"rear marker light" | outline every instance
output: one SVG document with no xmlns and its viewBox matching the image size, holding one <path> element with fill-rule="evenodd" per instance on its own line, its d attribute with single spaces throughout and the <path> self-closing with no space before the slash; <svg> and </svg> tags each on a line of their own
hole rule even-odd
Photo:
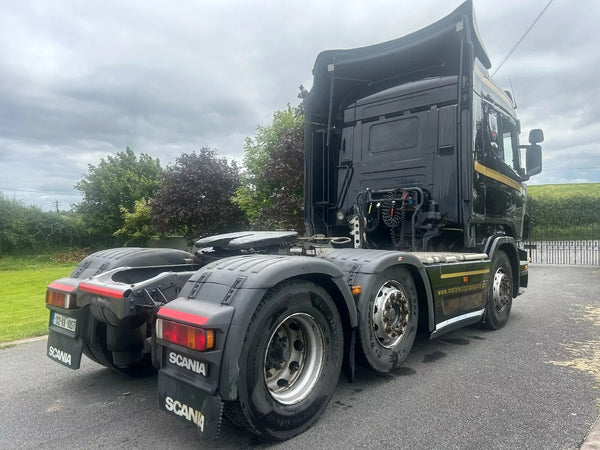
<svg viewBox="0 0 600 450">
<path fill-rule="evenodd" d="M 158 318 L 156 322 L 156 332 L 158 338 L 179 345 L 198 351 L 206 351 L 214 348 L 214 330 L 201 328 Z"/>
<path fill-rule="evenodd" d="M 75 295 L 69 294 L 63 292 L 57 291 L 51 289 L 47 289 L 46 294 L 46 304 L 66 309 L 70 309 L 76 307 L 75 300 Z"/>
</svg>

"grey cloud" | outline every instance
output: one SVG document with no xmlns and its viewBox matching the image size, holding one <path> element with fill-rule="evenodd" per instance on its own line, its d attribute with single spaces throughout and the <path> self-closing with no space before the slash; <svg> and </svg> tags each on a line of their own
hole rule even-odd
<svg viewBox="0 0 600 450">
<path fill-rule="evenodd" d="M 218 149 L 220 155 L 241 160 L 244 137 L 254 135 L 257 126 L 269 123 L 274 111 L 296 101 L 298 85 L 310 88 L 312 64 L 318 52 L 328 49 L 363 46 L 399 37 L 426 25 L 452 11 L 461 1 L 425 0 L 419 3 L 384 1 L 367 4 L 360 1 L 251 2 L 243 1 L 206 2 L 114 1 L 35 0 L 31 2 L 4 2 L 0 9 L 0 51 L 4 58 L 0 62 L 0 176 L 7 187 L 66 193 L 99 158 L 127 147 L 159 157 L 163 166 L 172 163 L 177 155 L 207 145 Z M 506 87 L 512 80 L 524 132 L 534 127 L 545 127 L 545 171 L 531 182 L 552 182 L 582 179 L 600 181 L 599 170 L 565 171 L 565 162 L 576 158 L 590 168 L 600 165 L 596 152 L 600 140 L 597 72 L 600 67 L 600 40 L 595 29 L 600 20 L 600 3 L 555 1 L 498 73 L 497 80 Z M 547 2 L 543 0 L 512 0 L 501 3 L 474 0 L 480 31 L 494 66 L 499 63 Z M 34 202 L 43 196 L 18 194 Z"/>
</svg>

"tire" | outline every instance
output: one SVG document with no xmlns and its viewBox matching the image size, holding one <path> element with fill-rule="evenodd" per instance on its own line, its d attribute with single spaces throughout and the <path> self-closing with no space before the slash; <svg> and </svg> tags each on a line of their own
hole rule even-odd
<svg viewBox="0 0 600 450">
<path fill-rule="evenodd" d="M 266 294 L 255 311 L 245 337 L 239 363 L 238 401 L 225 404 L 225 416 L 233 422 L 262 437 L 277 440 L 289 439 L 310 427 L 320 416 L 328 404 L 339 378 L 343 357 L 343 333 L 341 319 L 335 304 L 329 294 L 322 288 L 311 282 L 303 280 L 290 280 L 279 285 Z"/>
<path fill-rule="evenodd" d="M 398 368 L 407 357 L 412 347 L 416 335 L 418 323 L 418 297 L 414 281 L 409 271 L 405 268 L 393 267 L 375 276 L 369 286 L 359 300 L 359 327 L 358 331 L 361 355 L 368 365 L 376 371 L 382 373 L 388 373 Z"/>
<path fill-rule="evenodd" d="M 82 336 L 83 342 L 82 353 L 93 361 L 99 364 L 110 368 L 115 365 L 112 362 L 112 354 L 106 347 L 106 324 L 101 323 L 94 319 L 88 311 L 88 315 L 86 323 L 84 328 L 86 335 Z"/>
<path fill-rule="evenodd" d="M 84 342 L 83 344 L 82 353 L 91 360 L 118 373 L 137 378 L 142 378 L 150 376 L 156 373 L 156 369 L 152 365 L 150 354 L 145 354 L 138 362 L 125 366 L 118 366 L 114 363 L 113 354 L 107 347 L 107 324 L 98 321 L 90 316 L 87 321 L 95 321 L 87 326 L 93 327 L 90 329 L 92 335 L 83 337 Z"/>
<path fill-rule="evenodd" d="M 488 329 L 492 330 L 496 330 L 505 326 L 508 321 L 512 304 L 513 292 L 513 275 L 510 261 L 507 255 L 504 251 L 500 250 L 495 253 L 492 262 L 492 268 L 488 284 L 483 321 L 483 326 Z"/>
</svg>

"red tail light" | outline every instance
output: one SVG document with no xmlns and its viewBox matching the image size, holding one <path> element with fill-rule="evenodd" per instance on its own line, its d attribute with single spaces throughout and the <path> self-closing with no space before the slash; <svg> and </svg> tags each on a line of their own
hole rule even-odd
<svg viewBox="0 0 600 450">
<path fill-rule="evenodd" d="M 201 328 L 158 318 L 156 322 L 156 332 L 158 338 L 173 343 L 198 351 L 206 351 L 214 348 L 214 330 Z"/>
<path fill-rule="evenodd" d="M 76 308 L 76 295 L 71 293 L 76 289 L 74 287 L 66 285 L 55 283 L 51 283 L 48 287 L 46 293 L 46 302 L 47 304 L 66 309 Z"/>
</svg>

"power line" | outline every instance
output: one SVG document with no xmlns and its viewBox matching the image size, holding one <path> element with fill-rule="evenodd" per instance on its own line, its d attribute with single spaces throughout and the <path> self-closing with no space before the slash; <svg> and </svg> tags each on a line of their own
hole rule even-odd
<svg viewBox="0 0 600 450">
<path fill-rule="evenodd" d="M 502 66 L 511 55 L 518 46 L 524 39 L 548 8 L 553 1 L 554 0 L 549 0 L 548 4 L 546 5 L 526 31 L 523 35 L 511 49 L 503 59 L 495 70 L 492 74 L 492 78 L 495 74 Z"/>
</svg>

